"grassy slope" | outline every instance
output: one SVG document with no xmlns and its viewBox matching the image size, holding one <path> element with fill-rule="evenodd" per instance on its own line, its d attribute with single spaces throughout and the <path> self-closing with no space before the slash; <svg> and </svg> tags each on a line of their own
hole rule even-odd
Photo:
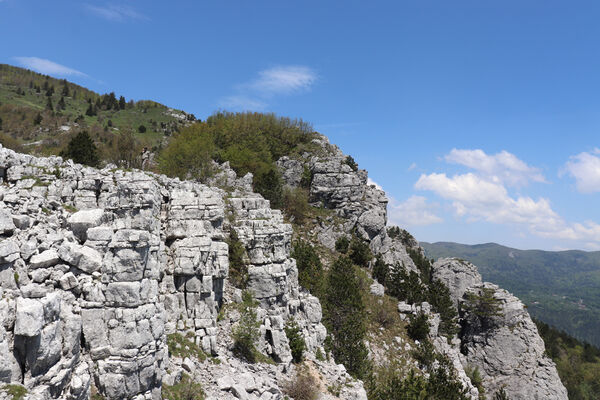
<svg viewBox="0 0 600 400">
<path fill-rule="evenodd" d="M 78 85 L 43 75 L 21 68 L 0 64 L 0 117 L 2 121 L 2 130 L 0 130 L 0 143 L 23 152 L 47 155 L 58 153 L 75 133 L 81 130 L 89 130 L 103 153 L 110 153 L 114 138 L 122 132 L 130 129 L 135 134 L 140 146 L 161 147 L 165 138 L 185 125 L 187 114 L 167 107 L 156 102 L 148 101 L 129 102 L 125 108 L 120 110 L 108 110 L 100 108 L 96 116 L 85 116 L 89 99 L 94 103 L 99 99 L 100 95 Z M 44 85 L 54 88 L 54 93 L 51 97 L 54 108 L 54 112 L 46 110 L 47 98 Z M 69 90 L 69 95 L 64 97 L 66 108 L 59 111 L 57 105 L 62 95 L 62 90 L 66 84 Z M 43 119 L 38 125 L 33 122 L 39 113 Z M 139 125 L 144 125 L 147 129 L 145 133 L 138 132 Z M 36 85 L 43 89 L 37 94 Z"/>
<path fill-rule="evenodd" d="M 535 250 L 518 250 L 491 243 L 472 246 L 446 242 L 432 243 L 422 243 L 427 255 L 436 259 L 442 257 L 457 257 L 465 259 L 478 266 L 484 280 L 493 282 L 510 291 L 520 298 L 529 308 L 531 314 L 542 321 L 558 328 L 581 340 L 600 346 L 600 252 L 567 251 L 555 252 Z"/>
</svg>

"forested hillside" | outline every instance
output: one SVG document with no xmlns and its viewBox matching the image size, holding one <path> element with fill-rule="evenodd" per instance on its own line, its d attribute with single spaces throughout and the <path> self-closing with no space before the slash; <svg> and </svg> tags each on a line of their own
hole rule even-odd
<svg viewBox="0 0 600 400">
<path fill-rule="evenodd" d="M 491 243 L 472 246 L 446 242 L 432 243 L 420 242 L 428 256 L 433 258 L 450 257 L 457 257 L 465 259 L 476 265 L 485 280 L 498 284 L 518 296 L 528 307 L 533 316 L 581 340 L 600 346 L 600 252 L 566 251 L 555 252 L 536 250 L 518 250 Z"/>
<path fill-rule="evenodd" d="M 20 68 L 0 63 L 0 143 L 18 151 L 42 155 L 57 155 L 78 132 L 87 131 L 95 142 L 102 159 L 112 162 L 124 159 L 132 159 L 132 153 L 137 154 L 144 147 L 157 150 L 164 146 L 165 139 L 195 119 L 193 115 L 170 108 L 150 100 L 134 101 L 113 92 L 101 95 L 78 85 Z"/>
<path fill-rule="evenodd" d="M 564 332 L 557 330 L 542 322 L 535 320 L 538 330 L 546 345 L 546 351 L 556 364 L 559 375 L 561 380 L 568 390 L 570 400 L 595 400 L 600 399 L 600 349 L 590 344 L 581 342 Z"/>
</svg>

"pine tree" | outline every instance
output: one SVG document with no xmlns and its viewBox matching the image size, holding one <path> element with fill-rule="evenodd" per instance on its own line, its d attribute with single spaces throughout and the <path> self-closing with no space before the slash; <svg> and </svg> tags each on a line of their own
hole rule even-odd
<svg viewBox="0 0 600 400">
<path fill-rule="evenodd" d="M 52 110 L 54 109 L 51 97 L 48 97 L 47 100 L 46 109 L 50 111 L 54 111 Z"/>
<path fill-rule="evenodd" d="M 361 378 L 365 377 L 369 371 L 368 351 L 364 343 L 366 332 L 366 319 L 365 308 L 360 289 L 360 281 L 354 270 L 354 266 L 351 260 L 345 256 L 340 256 L 333 264 L 329 273 L 327 290 L 325 296 L 326 319 L 327 327 L 332 337 L 331 348 L 336 361 L 345 365 L 349 373 L 356 377 Z"/>
<path fill-rule="evenodd" d="M 64 110 L 66 109 L 66 105 L 64 100 L 64 96 L 63 98 L 62 96 L 57 104 L 58 109 L 60 110 Z"/>
<path fill-rule="evenodd" d="M 95 167 L 99 164 L 99 158 L 97 152 L 97 148 L 90 136 L 85 130 L 77 134 L 69 143 L 66 148 L 60 154 L 61 157 L 71 159 L 77 163 Z"/>
<path fill-rule="evenodd" d="M 126 106 L 126 101 L 124 97 L 122 96 L 120 96 L 119 101 L 119 108 L 120 110 L 124 110 Z"/>
</svg>

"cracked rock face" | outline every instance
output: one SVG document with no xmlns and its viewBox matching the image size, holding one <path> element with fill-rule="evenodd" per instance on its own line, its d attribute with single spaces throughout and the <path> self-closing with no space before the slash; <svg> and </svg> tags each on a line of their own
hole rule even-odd
<svg viewBox="0 0 600 400">
<path fill-rule="evenodd" d="M 38 158 L 0 148 L 0 168 L 5 179 L 0 186 L 0 383 L 23 384 L 34 399 L 88 399 L 93 385 L 106 399 L 160 399 L 162 382 L 169 360 L 165 334 L 179 331 L 189 336 L 210 355 L 224 352 L 218 345 L 217 315 L 228 283 L 228 247 L 225 241 L 229 229 L 235 229 L 249 256 L 249 287 L 261 304 L 258 314 L 261 320 L 261 349 L 283 365 L 289 364 L 291 354 L 284 328 L 287 320 L 294 319 L 305 337 L 308 352 L 322 351 L 326 335 L 319 300 L 298 288 L 296 262 L 289 257 L 292 231 L 279 212 L 270 209 L 268 200 L 247 191 L 251 176 L 238 179 L 224 166 L 222 174 L 228 185 L 238 187 L 229 200 L 221 189 L 142 172 L 88 168 L 57 157 Z M 227 200 L 236 216 L 232 226 L 224 230 Z"/>
<path fill-rule="evenodd" d="M 443 258 L 436 261 L 432 266 L 432 273 L 433 279 L 442 281 L 450 290 L 450 294 L 455 306 L 458 306 L 460 300 L 463 296 L 467 289 L 475 285 L 482 283 L 482 278 L 478 271 L 476 266 L 467 261 L 454 258 Z"/>
<path fill-rule="evenodd" d="M 491 290 L 501 311 L 487 323 L 480 325 L 475 323 L 476 328 L 463 329 L 461 334 L 463 361 L 464 365 L 477 366 L 481 373 L 486 393 L 494 393 L 503 387 L 510 399 L 567 399 L 567 393 L 559 378 L 554 364 L 544 353 L 545 347 L 535 325 L 520 300 L 506 291 L 490 283 L 472 285 L 467 291 L 480 295 L 484 288 Z M 463 309 L 461 317 L 466 320 L 478 317 Z"/>
</svg>

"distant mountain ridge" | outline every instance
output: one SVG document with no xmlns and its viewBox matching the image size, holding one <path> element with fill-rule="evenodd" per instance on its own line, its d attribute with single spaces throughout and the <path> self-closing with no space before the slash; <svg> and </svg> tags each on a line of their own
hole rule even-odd
<svg viewBox="0 0 600 400">
<path fill-rule="evenodd" d="M 514 293 L 527 305 L 531 314 L 546 323 L 561 329 L 579 339 L 600 346 L 600 251 L 588 252 L 577 250 L 560 251 L 520 250 L 493 243 L 470 245 L 448 242 L 438 242 L 434 243 L 420 242 L 429 258 L 455 257 L 467 260 L 476 265 L 485 280 L 495 283 Z"/>
</svg>

